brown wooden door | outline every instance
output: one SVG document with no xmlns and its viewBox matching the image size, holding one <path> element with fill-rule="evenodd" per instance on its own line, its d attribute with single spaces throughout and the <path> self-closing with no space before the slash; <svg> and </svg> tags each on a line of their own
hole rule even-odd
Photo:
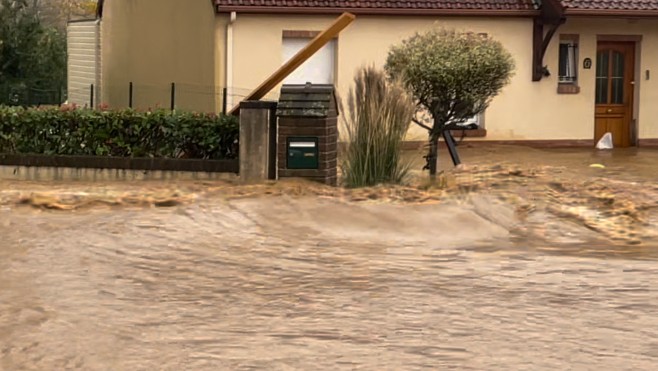
<svg viewBox="0 0 658 371">
<path fill-rule="evenodd" d="M 634 73 L 634 42 L 599 42 L 597 50 L 595 100 L 596 98 L 595 119 L 595 141 L 599 140 L 606 132 L 611 132 L 613 139 L 614 147 L 628 147 L 632 145 L 631 126 L 633 109 Z"/>
</svg>

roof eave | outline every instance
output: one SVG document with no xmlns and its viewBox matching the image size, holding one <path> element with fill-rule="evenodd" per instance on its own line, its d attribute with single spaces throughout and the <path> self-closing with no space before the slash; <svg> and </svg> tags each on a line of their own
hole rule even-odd
<svg viewBox="0 0 658 371">
<path fill-rule="evenodd" d="M 232 12 L 249 13 L 272 14 L 340 14 L 344 12 L 348 12 L 357 15 L 380 15 L 403 16 L 482 16 L 533 17 L 539 14 L 539 10 L 514 10 L 470 9 L 397 9 L 365 8 L 312 7 L 283 7 L 251 6 L 216 6 L 217 13 L 227 13 Z"/>
<path fill-rule="evenodd" d="M 639 18 L 653 18 L 658 17 L 658 10 L 633 10 L 603 9 L 579 9 L 567 8 L 565 12 L 566 16 L 579 16 L 602 17 L 616 17 Z"/>
</svg>

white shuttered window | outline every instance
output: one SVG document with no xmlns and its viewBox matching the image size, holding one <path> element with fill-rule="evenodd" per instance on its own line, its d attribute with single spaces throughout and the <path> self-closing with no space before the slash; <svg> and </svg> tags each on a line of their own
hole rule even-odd
<svg viewBox="0 0 658 371">
<path fill-rule="evenodd" d="M 335 74 L 336 40 L 334 39 L 325 45 L 284 80 L 283 84 L 304 84 L 308 82 L 316 84 L 335 84 Z M 291 58 L 312 40 L 308 38 L 283 37 L 283 64 Z"/>
</svg>

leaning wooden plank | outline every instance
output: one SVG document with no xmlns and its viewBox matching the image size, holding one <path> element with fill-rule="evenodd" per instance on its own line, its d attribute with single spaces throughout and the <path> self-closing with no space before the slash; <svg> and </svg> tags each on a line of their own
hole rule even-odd
<svg viewBox="0 0 658 371">
<path fill-rule="evenodd" d="M 307 60 L 344 29 L 355 19 L 355 15 L 345 12 L 336 21 L 325 30 L 319 34 L 312 40 L 301 50 L 262 83 L 257 88 L 244 98 L 244 100 L 259 100 L 273 89 Z M 228 112 L 232 115 L 237 113 L 239 109 L 239 103 Z"/>
</svg>

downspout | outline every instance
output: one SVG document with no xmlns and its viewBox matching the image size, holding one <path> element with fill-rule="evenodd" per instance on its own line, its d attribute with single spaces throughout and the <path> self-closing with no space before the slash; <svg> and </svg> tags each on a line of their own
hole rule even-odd
<svg viewBox="0 0 658 371">
<path fill-rule="evenodd" d="M 102 90 L 103 86 L 102 79 L 103 75 L 102 74 L 102 22 L 101 18 L 97 18 L 95 21 L 97 36 L 96 34 L 96 39 L 95 62 L 96 74 L 95 78 L 96 84 L 96 91 L 97 101 L 99 105 L 104 104 Z"/>
<path fill-rule="evenodd" d="M 227 110 L 233 109 L 233 24 L 237 17 L 237 13 L 235 11 L 231 11 L 229 21 L 227 25 L 226 40 L 226 89 L 227 87 L 226 94 L 228 95 L 226 98 L 227 106 Z"/>
</svg>

